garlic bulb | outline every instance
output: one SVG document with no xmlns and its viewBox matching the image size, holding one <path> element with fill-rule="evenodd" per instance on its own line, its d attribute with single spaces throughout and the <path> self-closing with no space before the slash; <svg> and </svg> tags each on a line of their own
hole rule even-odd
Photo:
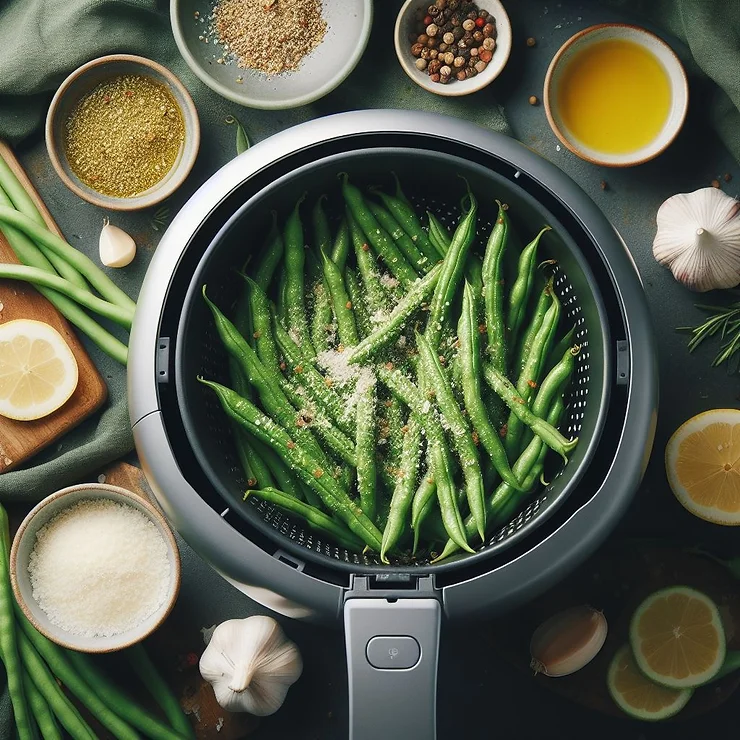
<svg viewBox="0 0 740 740">
<path fill-rule="evenodd" d="M 296 645 L 286 637 L 280 626 L 274 619 L 264 616 L 255 616 L 239 620 L 228 620 L 216 627 L 208 644 L 201 657 L 199 666 L 202 677 L 212 685 L 219 705 L 230 711 L 243 711 L 258 716 L 270 715 L 277 711 L 284 702 L 288 689 L 300 677 L 302 670 L 302 660 Z"/>
<path fill-rule="evenodd" d="M 585 605 L 570 608 L 551 617 L 536 629 L 530 642 L 531 666 L 537 673 L 543 673 L 548 676 L 557 677 L 569 675 L 579 670 L 589 663 L 600 651 L 606 639 L 607 631 L 607 623 L 603 613 Z"/>
<path fill-rule="evenodd" d="M 707 187 L 688 194 L 678 194 L 664 201 L 657 214 L 658 229 L 653 245 L 654 258 L 661 264 L 670 268 L 675 278 L 692 290 L 700 292 L 733 287 L 740 283 L 740 202 L 716 188 Z"/>
<path fill-rule="evenodd" d="M 116 268 L 125 267 L 133 261 L 136 253 L 136 246 L 132 237 L 121 229 L 109 223 L 106 218 L 99 238 L 99 256 L 103 265 Z"/>
</svg>

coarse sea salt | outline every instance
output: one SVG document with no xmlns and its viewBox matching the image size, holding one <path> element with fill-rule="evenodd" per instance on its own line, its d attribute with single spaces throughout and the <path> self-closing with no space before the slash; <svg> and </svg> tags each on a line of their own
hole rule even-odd
<svg viewBox="0 0 740 740">
<path fill-rule="evenodd" d="M 171 569 L 166 542 L 157 527 L 142 513 L 134 507 L 105 499 L 80 502 L 59 513 L 38 531 L 35 544 L 30 556 L 28 570 L 34 598 L 53 624 L 70 633 L 87 637 L 118 635 L 136 627 L 157 612 L 167 596 L 171 578 Z"/>
</svg>

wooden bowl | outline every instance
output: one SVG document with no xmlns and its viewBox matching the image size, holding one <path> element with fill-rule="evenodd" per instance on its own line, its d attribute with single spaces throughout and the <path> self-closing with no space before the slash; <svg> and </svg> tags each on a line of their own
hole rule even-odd
<svg viewBox="0 0 740 740">
<path fill-rule="evenodd" d="M 46 118 L 45 135 L 48 153 L 53 166 L 66 186 L 81 198 L 95 205 L 110 210 L 131 211 L 146 208 L 158 203 L 170 196 L 184 181 L 192 168 L 198 152 L 200 141 L 200 128 L 198 115 L 191 96 L 176 76 L 163 66 L 146 58 L 127 54 L 117 54 L 97 58 L 83 65 L 69 75 L 59 87 L 51 102 Z M 147 190 L 135 196 L 124 198 L 114 197 L 100 193 L 79 179 L 71 168 L 66 156 L 63 139 L 64 125 L 77 103 L 101 82 L 121 75 L 134 75 L 147 76 L 165 86 L 176 102 L 182 115 L 185 129 L 184 142 L 173 167 L 160 181 Z"/>
<path fill-rule="evenodd" d="M 162 624 L 174 606 L 179 591 L 181 574 L 179 551 L 173 535 L 165 519 L 154 506 L 137 494 L 117 486 L 95 483 L 87 483 L 66 488 L 50 495 L 35 506 L 22 522 L 14 538 L 10 555 L 10 577 L 16 600 L 27 618 L 38 631 L 54 642 L 72 650 L 89 653 L 106 653 L 123 649 L 143 640 Z M 128 505 L 145 515 L 158 529 L 166 544 L 170 566 L 170 582 L 166 597 L 156 612 L 134 628 L 113 636 L 99 636 L 89 637 L 72 633 L 53 624 L 34 598 L 28 570 L 29 559 L 35 545 L 37 532 L 56 515 L 72 505 L 82 502 L 101 499 L 108 500 Z"/>
</svg>

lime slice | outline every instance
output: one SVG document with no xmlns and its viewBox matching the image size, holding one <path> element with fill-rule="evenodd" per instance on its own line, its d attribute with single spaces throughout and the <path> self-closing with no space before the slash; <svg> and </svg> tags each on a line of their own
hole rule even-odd
<svg viewBox="0 0 740 740">
<path fill-rule="evenodd" d="M 629 645 L 625 645 L 617 651 L 610 664 L 607 676 L 608 689 L 615 703 L 627 714 L 638 719 L 653 721 L 665 719 L 678 713 L 686 704 L 693 693 L 692 689 L 672 689 L 656 684 L 644 676 L 638 668 Z"/>
<path fill-rule="evenodd" d="M 726 652 L 725 636 L 718 609 L 714 602 L 701 592 L 685 587 L 671 587 L 653 593 L 636 610 L 630 625 L 630 641 L 636 662 L 640 670 L 651 680 L 662 685 L 677 689 L 694 687 L 704 684 L 716 676 L 723 664 Z"/>
<path fill-rule="evenodd" d="M 31 320 L 16 320 L 0 325 L 0 415 L 14 420 L 29 421 L 47 416 L 62 406 L 72 395 L 78 384 L 78 367 L 74 356 L 62 336 L 52 327 L 42 322 Z"/>
</svg>

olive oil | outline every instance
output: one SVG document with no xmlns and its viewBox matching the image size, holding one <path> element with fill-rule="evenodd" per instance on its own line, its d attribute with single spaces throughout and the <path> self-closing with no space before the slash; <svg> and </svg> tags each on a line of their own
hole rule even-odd
<svg viewBox="0 0 740 740">
<path fill-rule="evenodd" d="M 636 151 L 655 139 L 667 120 L 671 104 L 671 87 L 667 73 L 658 58 L 643 46 L 631 41 L 620 39 L 609 39 L 592 44 L 574 55 L 563 71 L 558 90 L 558 106 L 563 123 L 581 143 L 596 151 L 612 154 L 624 154 Z"/>
</svg>

